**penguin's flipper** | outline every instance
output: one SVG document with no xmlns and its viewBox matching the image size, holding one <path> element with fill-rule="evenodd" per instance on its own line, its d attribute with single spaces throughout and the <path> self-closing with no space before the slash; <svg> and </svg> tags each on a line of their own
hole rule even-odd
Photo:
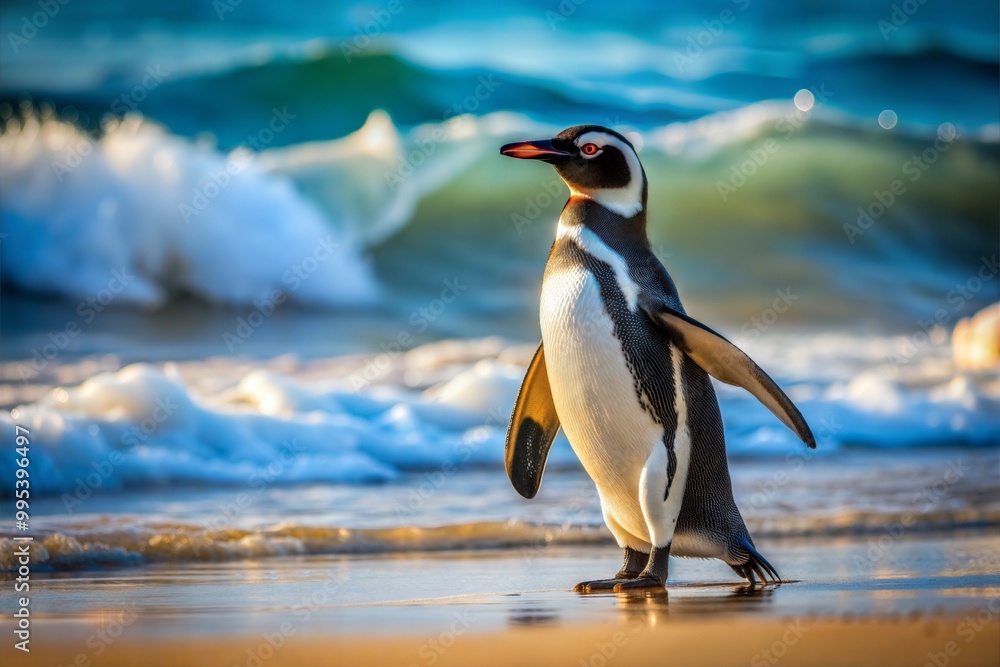
<svg viewBox="0 0 1000 667">
<path fill-rule="evenodd" d="M 517 492 L 525 498 L 533 498 L 539 489 L 548 453 L 560 425 L 553 401 L 544 358 L 543 347 L 541 343 L 530 364 L 517 396 L 506 436 L 505 451 L 505 465 L 508 476 Z"/>
<path fill-rule="evenodd" d="M 671 308 L 648 294 L 644 294 L 640 301 L 640 306 L 696 364 L 712 376 L 725 383 L 745 388 L 759 400 L 801 439 L 811 448 L 815 448 L 815 439 L 808 425 L 799 410 L 771 378 L 748 356 L 725 338 L 699 322 Z"/>
</svg>

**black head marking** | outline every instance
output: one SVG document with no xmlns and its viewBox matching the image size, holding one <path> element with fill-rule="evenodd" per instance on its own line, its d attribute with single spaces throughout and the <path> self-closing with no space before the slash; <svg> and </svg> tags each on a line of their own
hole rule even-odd
<svg viewBox="0 0 1000 667">
<path fill-rule="evenodd" d="M 627 187 L 634 176 L 622 148 L 635 152 L 633 145 L 621 134 L 603 126 L 595 125 L 579 125 L 567 129 L 561 132 L 552 139 L 553 146 L 572 154 L 570 158 L 553 165 L 566 182 L 584 189 L 614 189 Z M 596 146 L 596 155 L 588 156 L 582 148 L 590 145 Z M 597 135 L 597 139 L 594 143 L 580 142 L 581 138 L 588 135 Z M 618 140 L 613 142 L 601 138 L 600 135 Z"/>
<path fill-rule="evenodd" d="M 507 144 L 501 148 L 501 153 L 513 158 L 541 160 L 551 163 L 576 196 L 592 199 L 611 211 L 625 218 L 631 218 L 644 212 L 647 190 L 645 174 L 632 143 L 620 133 L 600 125 L 579 125 L 564 130 L 551 139 Z"/>
<path fill-rule="evenodd" d="M 631 142 L 619 133 L 599 125 L 577 125 L 561 132 L 552 138 L 552 145 L 573 155 L 553 165 L 566 182 L 581 190 L 626 188 L 637 175 L 633 173 L 623 149 L 636 152 Z M 584 148 L 594 146 L 595 155 L 586 154 Z M 596 139 L 592 142 L 580 141 L 589 135 Z"/>
</svg>

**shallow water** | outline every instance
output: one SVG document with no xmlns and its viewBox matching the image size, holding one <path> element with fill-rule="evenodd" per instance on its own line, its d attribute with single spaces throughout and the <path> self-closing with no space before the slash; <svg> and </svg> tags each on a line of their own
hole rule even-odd
<svg viewBox="0 0 1000 667">
<path fill-rule="evenodd" d="M 906 537 L 894 543 L 886 556 L 873 563 L 866 541 L 849 539 L 766 540 L 767 553 L 790 583 L 750 592 L 720 562 L 682 559 L 671 561 L 672 586 L 660 595 L 573 594 L 569 589 L 577 581 L 613 571 L 621 555 L 615 547 L 555 547 L 532 553 L 530 559 L 509 551 L 468 554 L 417 554 L 358 557 L 315 556 L 248 561 L 237 566 L 217 563 L 165 564 L 136 569 L 39 576 L 32 601 L 46 611 L 36 622 L 36 641 L 51 645 L 57 636 L 83 639 L 96 630 L 126 620 L 123 631 L 129 641 L 163 638 L 256 637 L 290 621 L 300 636 L 318 633 L 340 637 L 371 633 L 418 635 L 445 629 L 458 618 L 479 634 L 525 625 L 558 626 L 636 619 L 649 626 L 672 619 L 728 614 L 801 619 L 895 617 L 976 611 L 1000 594 L 994 574 L 997 569 L 997 535 L 971 533 L 946 539 Z M 3 610 L 7 612 L 12 602 L 4 597 Z"/>
<path fill-rule="evenodd" d="M 162 563 L 197 563 L 261 558 L 297 559 L 310 554 L 405 554 L 430 551 L 458 552 L 504 549 L 529 558 L 565 544 L 605 545 L 614 543 L 602 522 L 599 501 L 591 481 L 577 466 L 549 469 L 538 497 L 529 502 L 516 495 L 500 469 L 441 469 L 403 475 L 389 483 L 365 486 L 282 484 L 221 488 L 169 488 L 99 495 L 80 500 L 54 497 L 34 502 L 35 571 L 81 571 Z M 776 539 L 808 536 L 821 541 L 861 535 L 876 542 L 957 530 L 994 530 L 1000 526 L 1000 504 L 996 492 L 996 451 L 952 449 L 899 452 L 847 451 L 831 454 L 749 459 L 737 456 L 732 463 L 734 496 L 758 545 Z M 8 546 L 10 533 L 0 538 Z"/>
<path fill-rule="evenodd" d="M 1000 401 L 998 373 L 956 368 L 948 343 L 953 326 L 998 298 L 996 187 L 1000 180 L 996 3 L 926 4 L 899 31 L 879 32 L 884 10 L 865 1 L 777 10 L 749 3 L 677 4 L 666 14 L 630 4 L 611 20 L 589 5 L 555 19 L 528 2 L 490 11 L 469 4 L 410 5 L 357 54 L 349 51 L 369 9 L 307 2 L 294 12 L 247 0 L 223 20 L 209 7 L 124 3 L 94 18 L 88 5 L 71 3 L 22 50 L 0 39 L 6 70 L 0 86 L 0 318 L 3 322 L 0 403 L 4 446 L 17 422 L 32 430 L 32 522 L 40 543 L 38 570 L 89 576 L 103 568 L 184 578 L 183 568 L 244 588 L 241 571 L 215 561 L 242 561 L 279 574 L 361 553 L 353 568 L 417 550 L 453 553 L 470 547 L 508 564 L 517 550 L 545 545 L 611 552 L 591 487 L 560 437 L 539 499 L 527 504 L 511 491 L 501 468 L 504 427 L 525 365 L 538 339 L 537 302 L 541 273 L 565 190 L 547 166 L 515 163 L 496 154 L 506 141 L 544 136 L 586 120 L 613 125 L 636 142 L 650 183 L 650 239 L 678 285 L 688 311 L 736 341 L 785 387 L 816 431 L 820 448 L 810 456 L 769 413 L 740 390 L 719 387 L 738 501 L 754 534 L 762 539 L 884 537 L 911 510 L 918 516 L 902 541 L 927 546 L 937 567 L 949 548 L 919 535 L 996 529 Z M 693 56 L 685 51 L 718 15 L 735 7 L 736 19 Z M 16 30 L 31 3 L 4 3 L 0 33 Z M 0 456 L 0 497 L 12 496 L 13 462 Z M 929 573 L 915 547 L 896 571 Z M 847 574 L 821 590 L 830 604 L 850 586 Z M 188 589 L 160 590 L 172 615 Z M 433 569 L 452 556 L 400 562 Z M 12 564 L 9 533 L 3 533 L 5 568 Z M 526 39 L 520 49 L 506 45 L 512 30 Z"/>
</svg>

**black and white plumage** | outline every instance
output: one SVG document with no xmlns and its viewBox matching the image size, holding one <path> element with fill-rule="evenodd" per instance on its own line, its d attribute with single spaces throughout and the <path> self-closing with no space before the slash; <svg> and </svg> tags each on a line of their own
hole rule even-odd
<svg viewBox="0 0 1000 667">
<path fill-rule="evenodd" d="M 570 197 L 562 211 L 543 279 L 540 309 L 542 342 L 522 385 L 507 434 L 506 471 L 518 492 L 530 499 L 537 491 L 550 445 L 560 425 L 598 490 L 605 521 L 625 554 L 625 562 L 615 578 L 580 583 L 576 589 L 584 591 L 665 585 L 668 555 L 720 558 L 752 583 L 779 577 L 755 548 L 732 496 L 721 416 L 709 374 L 725 382 L 746 387 L 811 447 L 815 440 L 800 413 L 775 383 L 749 358 L 722 337 L 686 315 L 670 276 L 651 250 L 646 231 L 647 180 L 635 150 L 626 137 L 606 128 L 591 125 L 569 128 L 550 140 L 509 144 L 500 150 L 506 156 L 550 162 L 570 188 Z"/>
</svg>

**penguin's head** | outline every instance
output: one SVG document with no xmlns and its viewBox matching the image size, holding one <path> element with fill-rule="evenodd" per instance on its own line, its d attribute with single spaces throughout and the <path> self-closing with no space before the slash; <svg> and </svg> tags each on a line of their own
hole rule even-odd
<svg viewBox="0 0 1000 667">
<path fill-rule="evenodd" d="M 619 133 L 600 125 L 579 125 L 567 129 L 548 140 L 519 142 L 505 145 L 500 149 L 501 154 L 514 158 L 542 160 L 551 163 L 570 189 L 572 195 L 592 199 L 606 208 L 629 219 L 644 209 L 646 196 L 646 177 L 633 145 Z"/>
</svg>

